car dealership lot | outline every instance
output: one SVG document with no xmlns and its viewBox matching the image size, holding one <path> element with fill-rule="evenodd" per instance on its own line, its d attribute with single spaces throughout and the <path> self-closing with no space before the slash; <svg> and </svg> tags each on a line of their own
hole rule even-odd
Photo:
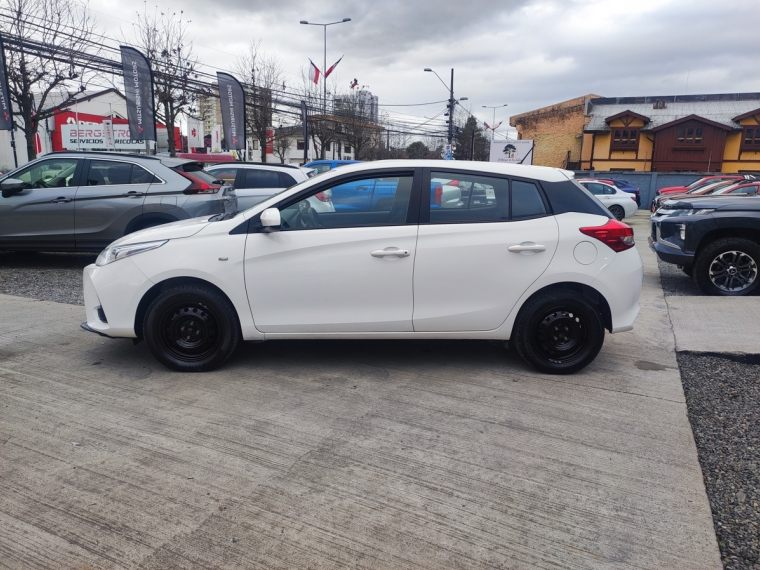
<svg viewBox="0 0 760 570">
<path fill-rule="evenodd" d="M 641 314 L 632 333 L 609 335 L 599 358 L 580 374 L 564 377 L 538 375 L 497 343 L 466 341 L 286 341 L 243 346 L 224 367 L 212 373 L 188 375 L 169 372 L 154 361 L 143 344 L 105 339 L 79 331 L 82 307 L 0 295 L 0 382 L 3 408 L 0 534 L 7 564 L 43 567 L 338 567 L 610 567 L 720 568 L 718 550 L 673 348 L 673 337 L 653 254 L 638 240 L 646 268 Z"/>
</svg>

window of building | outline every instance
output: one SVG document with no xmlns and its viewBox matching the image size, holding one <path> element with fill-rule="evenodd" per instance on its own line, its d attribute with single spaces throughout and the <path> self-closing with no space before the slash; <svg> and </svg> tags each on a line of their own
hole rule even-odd
<svg viewBox="0 0 760 570">
<path fill-rule="evenodd" d="M 756 127 L 748 127 L 744 129 L 742 136 L 742 150 L 747 150 L 760 151 L 760 126 Z"/>
<path fill-rule="evenodd" d="M 703 128 L 691 126 L 683 126 L 678 129 L 677 136 L 677 145 L 701 145 L 703 141 Z"/>
<path fill-rule="evenodd" d="M 614 150 L 635 150 L 638 148 L 639 136 L 639 129 L 619 128 L 615 128 L 613 131 L 613 137 L 611 147 Z"/>
<path fill-rule="evenodd" d="M 304 150 L 304 141 L 302 140 L 297 140 L 296 146 L 297 150 Z"/>
<path fill-rule="evenodd" d="M 259 150 L 259 143 L 258 139 L 252 139 L 252 143 L 251 146 L 253 150 Z"/>
<path fill-rule="evenodd" d="M 350 153 L 351 151 L 351 146 L 347 144 L 343 146 L 345 147 L 344 148 L 343 152 L 346 153 Z"/>
<path fill-rule="evenodd" d="M 329 143 L 325 143 L 325 151 L 331 151 L 331 143 L 327 142 Z"/>
</svg>

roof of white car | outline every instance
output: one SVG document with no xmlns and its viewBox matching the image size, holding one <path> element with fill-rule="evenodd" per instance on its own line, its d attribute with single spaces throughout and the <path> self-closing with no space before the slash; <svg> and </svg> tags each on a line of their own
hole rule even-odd
<svg viewBox="0 0 760 570">
<path fill-rule="evenodd" d="M 551 167 L 491 162 L 460 161 L 424 160 L 382 160 L 342 166 L 335 170 L 336 175 L 382 168 L 399 168 L 422 167 L 434 169 L 438 171 L 456 170 L 463 171 L 470 171 L 476 173 L 488 173 L 517 176 L 549 182 L 559 182 L 574 178 L 574 172 Z"/>
</svg>

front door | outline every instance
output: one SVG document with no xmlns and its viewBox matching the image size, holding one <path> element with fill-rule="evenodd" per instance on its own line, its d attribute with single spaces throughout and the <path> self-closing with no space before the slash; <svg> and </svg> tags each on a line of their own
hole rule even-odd
<svg viewBox="0 0 760 570">
<path fill-rule="evenodd" d="M 245 273 L 247 291 L 256 327 L 264 333 L 412 332 L 413 290 L 413 274 L 418 225 L 408 210 L 414 182 L 413 171 L 396 173 L 392 200 L 358 211 L 319 212 L 310 205 L 315 194 L 329 190 L 331 186 L 321 185 L 302 195 L 284 202 L 281 207 L 282 226 L 278 232 L 249 233 L 246 246 Z M 336 181 L 334 185 L 349 182 L 371 185 L 375 183 L 375 177 L 365 176 Z M 390 176 L 384 173 L 383 179 L 387 184 Z"/>
<path fill-rule="evenodd" d="M 24 190 L 7 197 L 0 197 L 0 246 L 33 250 L 73 250 L 75 245 L 74 232 L 75 227 L 74 210 L 74 200 L 76 192 L 81 160 L 65 157 L 36 162 L 13 174 L 12 178 L 19 179 L 25 182 Z"/>
<path fill-rule="evenodd" d="M 104 248 L 113 241 L 124 236 L 130 223 L 143 214 L 143 203 L 153 176 L 140 166 L 127 161 L 107 160 L 88 160 L 83 181 L 76 195 L 76 205 L 75 209 L 77 250 L 98 250 Z"/>
<path fill-rule="evenodd" d="M 428 223 L 420 223 L 414 281 L 414 331 L 421 332 L 487 331 L 499 328 L 526 289 L 548 268 L 558 243 L 558 227 L 554 217 L 549 214 L 537 185 L 531 181 L 458 173 L 433 171 L 431 179 L 453 179 L 462 191 L 460 200 L 440 208 L 432 195 Z"/>
</svg>

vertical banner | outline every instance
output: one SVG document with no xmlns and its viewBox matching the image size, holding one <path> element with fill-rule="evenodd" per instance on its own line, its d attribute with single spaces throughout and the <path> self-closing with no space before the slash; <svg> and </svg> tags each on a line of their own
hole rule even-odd
<svg viewBox="0 0 760 570">
<path fill-rule="evenodd" d="M 115 138 L 114 133 L 113 124 L 112 120 L 103 120 L 102 123 L 103 135 L 105 143 L 106 148 L 111 149 L 115 149 Z"/>
<path fill-rule="evenodd" d="M 266 130 L 266 154 L 273 154 L 274 136 L 274 128 L 269 126 Z"/>
<path fill-rule="evenodd" d="M 13 130 L 12 109 L 9 94 L 9 86 L 8 82 L 4 48 L 1 37 L 0 40 L 0 130 Z"/>
<path fill-rule="evenodd" d="M 246 119 L 245 94 L 242 86 L 237 79 L 227 73 L 217 72 L 218 85 L 221 103 L 221 113 L 227 150 L 240 150 L 245 149 L 245 123 Z"/>
<path fill-rule="evenodd" d="M 308 115 L 306 102 L 303 100 L 301 101 L 302 123 L 302 135 L 304 140 L 303 151 L 303 164 L 309 162 L 308 153 L 309 148 L 308 129 Z"/>
<path fill-rule="evenodd" d="M 132 140 L 147 141 L 156 141 L 156 131 L 153 88 L 152 76 L 149 63 L 145 56 L 137 50 L 128 46 L 120 46 L 127 106 L 127 112 L 131 136 Z"/>
<path fill-rule="evenodd" d="M 221 141 L 221 125 L 216 125 L 212 128 L 211 137 L 211 153 L 218 153 L 222 152 Z"/>
<path fill-rule="evenodd" d="M 203 122 L 200 120 L 192 118 L 187 118 L 187 124 L 188 148 L 204 148 L 204 139 L 205 135 Z"/>
</svg>

